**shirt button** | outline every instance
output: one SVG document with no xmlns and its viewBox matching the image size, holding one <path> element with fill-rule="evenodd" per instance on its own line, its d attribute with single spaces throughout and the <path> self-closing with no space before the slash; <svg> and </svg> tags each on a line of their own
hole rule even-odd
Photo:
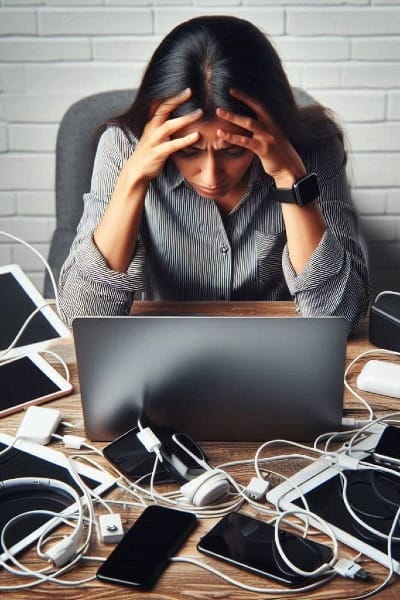
<svg viewBox="0 0 400 600">
<path fill-rule="evenodd" d="M 229 249 L 226 245 L 222 245 L 220 248 L 221 253 L 225 254 L 228 253 Z"/>
</svg>

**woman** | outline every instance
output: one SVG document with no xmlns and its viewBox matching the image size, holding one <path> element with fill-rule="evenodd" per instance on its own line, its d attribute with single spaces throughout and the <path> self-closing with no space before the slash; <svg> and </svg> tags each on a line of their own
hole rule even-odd
<svg viewBox="0 0 400 600">
<path fill-rule="evenodd" d="M 204 16 L 180 24 L 159 44 L 148 66 L 134 102 L 127 112 L 110 123 L 99 140 L 90 193 L 84 196 L 85 207 L 78 233 L 60 276 L 60 302 L 63 319 L 69 324 L 75 315 L 128 315 L 135 297 L 168 300 L 284 300 L 293 298 L 301 315 L 341 315 L 347 319 L 351 330 L 366 312 L 369 295 L 368 272 L 358 240 L 345 172 L 346 159 L 341 132 L 321 106 L 298 109 L 277 53 L 263 34 L 252 23 L 232 17 Z"/>
</svg>

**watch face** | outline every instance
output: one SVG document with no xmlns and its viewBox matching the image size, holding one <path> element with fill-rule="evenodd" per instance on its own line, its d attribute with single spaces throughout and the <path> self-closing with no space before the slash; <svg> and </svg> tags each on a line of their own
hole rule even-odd
<svg viewBox="0 0 400 600">
<path fill-rule="evenodd" d="M 296 197 L 298 205 L 302 206 L 316 199 L 320 194 L 317 176 L 315 173 L 311 173 L 298 181 L 293 187 Z"/>
</svg>

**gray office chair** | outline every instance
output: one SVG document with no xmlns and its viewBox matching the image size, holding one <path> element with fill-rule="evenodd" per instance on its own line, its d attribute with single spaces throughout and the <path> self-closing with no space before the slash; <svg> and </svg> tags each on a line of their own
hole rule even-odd
<svg viewBox="0 0 400 600">
<path fill-rule="evenodd" d="M 48 260 L 57 282 L 62 265 L 66 258 L 76 233 L 76 229 L 81 217 L 83 209 L 83 195 L 90 190 L 90 182 L 97 142 L 96 131 L 110 118 L 124 112 L 133 101 L 136 91 L 125 89 L 99 93 L 83 98 L 72 105 L 62 118 L 58 132 L 56 150 L 56 179 L 55 183 L 56 199 L 56 228 L 51 241 Z M 314 99 L 301 89 L 293 88 L 296 101 L 300 107 L 315 103 Z M 49 277 L 46 271 L 44 286 L 44 298 L 53 298 L 54 294 Z"/>
<path fill-rule="evenodd" d="M 137 91 L 124 89 L 94 94 L 77 101 L 68 109 L 61 121 L 58 131 L 56 149 L 56 173 L 55 182 L 56 204 L 56 228 L 53 234 L 50 246 L 48 261 L 57 281 L 63 263 L 67 256 L 76 232 L 83 210 L 83 195 L 90 190 L 90 182 L 98 138 L 96 134 L 101 126 L 110 118 L 123 113 L 131 104 Z M 53 298 L 54 294 L 49 277 L 46 271 L 44 286 L 44 298 Z"/>
</svg>

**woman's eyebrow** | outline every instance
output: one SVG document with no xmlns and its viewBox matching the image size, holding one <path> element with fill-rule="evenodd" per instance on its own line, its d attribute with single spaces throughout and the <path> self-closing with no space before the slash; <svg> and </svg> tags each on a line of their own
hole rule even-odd
<svg viewBox="0 0 400 600">
<path fill-rule="evenodd" d="M 241 147 L 236 144 L 231 144 L 227 143 L 227 145 L 223 146 L 224 147 L 214 149 L 216 153 L 217 152 L 226 150 L 238 147 Z M 205 147 L 201 147 L 194 144 L 186 147 L 187 149 L 191 149 L 199 151 L 203 151 L 207 149 Z"/>
</svg>

